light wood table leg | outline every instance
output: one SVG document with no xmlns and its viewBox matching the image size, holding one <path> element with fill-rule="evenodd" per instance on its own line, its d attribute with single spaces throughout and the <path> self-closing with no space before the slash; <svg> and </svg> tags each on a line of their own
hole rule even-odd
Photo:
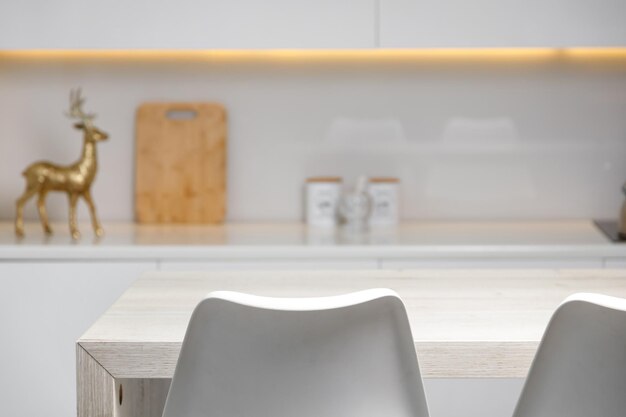
<svg viewBox="0 0 626 417">
<path fill-rule="evenodd" d="M 118 395 L 116 406 L 116 417 L 162 417 L 171 379 L 129 379 L 121 378 L 116 380 L 116 392 Z M 121 392 L 122 401 L 119 401 Z"/>
<path fill-rule="evenodd" d="M 77 407 L 78 417 L 115 417 L 115 381 L 112 375 L 105 370 L 93 357 L 77 343 Z"/>
<path fill-rule="evenodd" d="M 171 381 L 169 378 L 116 378 L 81 345 L 77 343 L 77 405 L 78 417 L 161 417 Z"/>
</svg>

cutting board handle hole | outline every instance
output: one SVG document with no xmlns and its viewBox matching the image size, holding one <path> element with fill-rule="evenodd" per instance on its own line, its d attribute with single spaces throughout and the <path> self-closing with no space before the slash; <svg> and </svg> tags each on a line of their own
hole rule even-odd
<svg viewBox="0 0 626 417">
<path fill-rule="evenodd" d="M 193 110 L 171 110 L 166 113 L 166 117 L 171 120 L 191 120 L 196 118 L 197 116 L 197 112 Z"/>
</svg>

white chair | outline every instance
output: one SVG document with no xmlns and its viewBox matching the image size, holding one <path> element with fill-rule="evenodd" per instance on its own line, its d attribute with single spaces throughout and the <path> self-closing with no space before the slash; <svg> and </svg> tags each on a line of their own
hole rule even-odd
<svg viewBox="0 0 626 417">
<path fill-rule="evenodd" d="M 592 294 L 577 294 L 565 300 L 554 314 L 547 328 L 530 370 L 513 417 L 626 417 L 626 300 L 612 297 Z"/>
<path fill-rule="evenodd" d="M 395 292 L 384 289 L 373 289 L 340 296 L 317 298 L 267 298 L 231 292 L 216 292 L 211 294 L 196 307 L 188 327 L 164 410 L 165 417 L 428 417 L 428 411 L 413 341 L 404 305 Z"/>
</svg>

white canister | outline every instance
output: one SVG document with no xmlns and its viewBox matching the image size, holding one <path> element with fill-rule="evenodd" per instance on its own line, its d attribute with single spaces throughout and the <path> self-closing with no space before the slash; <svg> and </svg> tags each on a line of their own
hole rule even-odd
<svg viewBox="0 0 626 417">
<path fill-rule="evenodd" d="M 399 180 L 396 178 L 378 178 L 374 177 L 369 179 L 368 190 L 371 200 L 371 210 L 369 220 L 369 226 L 390 226 L 397 225 L 399 221 Z"/>
<path fill-rule="evenodd" d="M 308 178 L 306 182 L 306 189 L 305 194 L 306 198 L 305 207 L 305 213 L 306 221 L 309 226 L 332 227 L 337 226 L 337 210 L 342 188 L 342 182 L 340 177 L 315 177 L 313 178 Z"/>
</svg>

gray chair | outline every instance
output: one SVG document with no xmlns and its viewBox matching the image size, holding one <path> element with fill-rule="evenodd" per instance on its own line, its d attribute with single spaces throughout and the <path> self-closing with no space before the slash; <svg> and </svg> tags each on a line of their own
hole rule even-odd
<svg viewBox="0 0 626 417">
<path fill-rule="evenodd" d="M 626 417 L 626 300 L 607 296 L 592 294 L 576 294 L 565 301 L 555 312 L 547 328 L 530 370 L 513 417 Z"/>
<path fill-rule="evenodd" d="M 165 406 L 163 417 L 429 417 L 413 341 L 404 305 L 392 290 L 375 289 L 334 297 L 312 298 L 268 298 L 230 292 L 212 293 L 197 306 L 190 321 Z"/>
</svg>

